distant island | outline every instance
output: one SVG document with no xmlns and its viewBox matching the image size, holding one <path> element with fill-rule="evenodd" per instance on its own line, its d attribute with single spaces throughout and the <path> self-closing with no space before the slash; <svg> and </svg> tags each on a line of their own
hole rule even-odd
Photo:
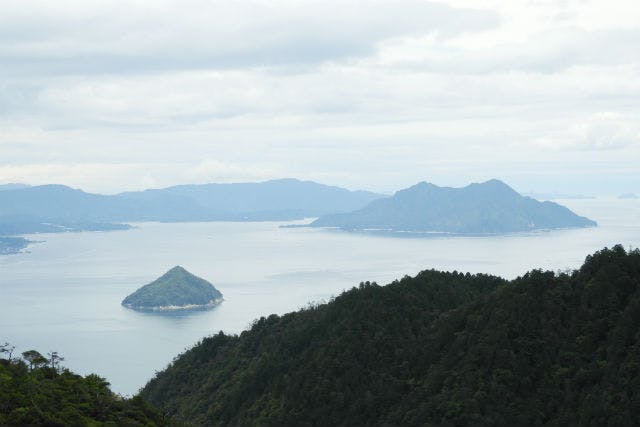
<svg viewBox="0 0 640 427">
<path fill-rule="evenodd" d="M 365 191 L 352 191 L 342 188 L 294 179 L 280 179 L 257 183 L 217 183 L 193 185 L 182 185 L 165 188 L 123 193 L 112 195 L 93 194 L 61 185 L 23 186 L 16 184 L 7 185 L 0 193 L 0 223 L 8 223 L 17 218 L 28 218 L 31 223 L 61 225 L 78 223 L 87 224 L 99 224 L 105 227 L 110 223 L 121 223 L 151 221 L 168 222 L 213 221 L 284 221 L 314 217 L 332 213 L 349 212 L 363 207 L 383 195 Z"/>
<path fill-rule="evenodd" d="M 123 306 L 131 309 L 144 311 L 200 309 L 214 306 L 223 301 L 222 294 L 209 282 L 190 273 L 181 266 L 176 266 L 154 281 L 140 288 L 122 301 Z"/>
<path fill-rule="evenodd" d="M 0 236 L 0 255 L 5 255 L 18 253 L 27 247 L 30 241 L 21 237 L 4 237 Z"/>
<path fill-rule="evenodd" d="M 596 197 L 592 195 L 577 194 L 561 193 L 558 192 L 542 193 L 531 191 L 523 194 L 523 195 L 539 200 L 544 200 L 567 199 L 574 199 L 578 200 L 583 199 L 595 199 Z"/>
<path fill-rule="evenodd" d="M 328 215 L 322 216 L 309 225 L 313 227 L 328 227 L 346 230 L 435 233 L 481 235 L 568 228 L 597 226 L 596 222 L 576 214 L 567 208 L 556 203 L 548 201 L 542 202 L 520 195 L 504 182 L 495 179 L 482 183 L 474 183 L 462 188 L 440 187 L 429 183 L 423 182 L 396 193 L 391 197 L 375 200 L 365 207 L 350 213 Z"/>
<path fill-rule="evenodd" d="M 50 219 L 24 216 L 14 216 L 12 217 L 0 217 L 0 236 L 43 233 L 59 233 L 70 232 L 93 231 L 106 231 L 127 230 L 133 227 L 129 225 L 120 223 L 99 222 L 72 220 L 54 220 Z"/>
<path fill-rule="evenodd" d="M 104 231 L 127 230 L 133 227 L 127 224 L 94 222 L 88 221 L 76 221 L 54 220 L 24 216 L 18 216 L 4 217 L 0 216 L 0 255 L 5 255 L 18 253 L 35 241 L 19 236 L 26 234 L 49 233 L 79 232 L 84 231 Z"/>
<path fill-rule="evenodd" d="M 256 183 L 237 183 L 184 185 L 111 195 L 94 194 L 62 185 L 49 185 L 31 186 L 17 183 L 0 184 L 0 236 L 15 239 L 24 234 L 124 230 L 132 227 L 126 223 L 151 221 L 166 222 L 223 221 L 286 221 L 314 217 L 332 213 L 349 212 L 364 206 L 383 195 L 365 191 L 352 191 L 342 188 L 289 178 Z M 0 242 L 0 255 L 16 252 L 16 240 L 10 243 Z"/>
<path fill-rule="evenodd" d="M 0 184 L 0 191 L 8 190 L 12 190 L 28 188 L 30 186 L 26 184 L 16 183 L 8 183 L 6 184 Z"/>
<path fill-rule="evenodd" d="M 640 198 L 637 194 L 633 193 L 625 193 L 618 196 L 618 199 L 636 199 Z"/>
</svg>

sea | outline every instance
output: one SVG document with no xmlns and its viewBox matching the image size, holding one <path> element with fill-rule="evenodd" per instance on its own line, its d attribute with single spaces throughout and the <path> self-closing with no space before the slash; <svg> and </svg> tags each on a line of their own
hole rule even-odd
<svg viewBox="0 0 640 427">
<path fill-rule="evenodd" d="M 327 301 L 363 281 L 375 281 L 382 285 L 426 269 L 494 274 L 512 279 L 532 269 L 563 271 L 578 268 L 589 253 L 621 243 L 626 248 L 640 247 L 640 200 L 599 199 L 557 200 L 577 213 L 598 221 L 599 227 L 480 237 L 361 233 L 300 227 L 282 228 L 292 222 L 137 223 L 125 231 L 25 235 L 35 242 L 22 253 L 0 256 L 0 340 L 16 346 L 16 353 L 31 349 L 45 353 L 56 350 L 64 359 L 63 365 L 80 374 L 96 373 L 109 381 L 114 391 L 125 396 L 133 395 L 177 356 L 206 336 L 222 331 L 237 334 L 250 327 L 254 320 L 273 313 L 282 314 Z M 212 310 L 188 312 L 137 312 L 121 306 L 121 299 L 178 264 L 210 282 L 223 293 L 224 301 Z"/>
</svg>

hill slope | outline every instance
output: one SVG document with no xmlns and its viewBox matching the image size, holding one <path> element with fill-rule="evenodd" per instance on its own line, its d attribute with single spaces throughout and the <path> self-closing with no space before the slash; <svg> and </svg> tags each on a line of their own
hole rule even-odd
<svg viewBox="0 0 640 427">
<path fill-rule="evenodd" d="M 183 309 L 212 306 L 222 301 L 222 294 L 209 282 L 190 273 L 181 266 L 176 266 L 154 281 L 140 288 L 128 296 L 122 301 L 122 305 L 128 308 L 143 310 L 160 310 Z"/>
<path fill-rule="evenodd" d="M 427 271 L 386 286 L 364 284 L 341 295 L 332 302 L 290 314 L 262 318 L 239 336 L 216 335 L 205 339 L 178 358 L 144 387 L 142 396 L 172 414 L 200 425 L 523 425 L 546 424 L 577 425 L 640 425 L 640 251 L 626 252 L 619 246 L 590 255 L 580 270 L 568 275 L 535 270 L 510 282 L 491 276 Z"/>
<path fill-rule="evenodd" d="M 37 352 L 30 350 L 31 359 L 34 363 L 30 366 L 22 360 L 0 358 L 0 425 L 5 426 L 101 426 L 108 427 L 117 426 L 177 426 L 178 424 L 165 418 L 162 413 L 139 398 L 123 399 L 111 392 L 105 379 L 93 374 L 84 377 L 73 373 L 65 369 L 56 369 L 43 365 L 48 361 Z"/>
<path fill-rule="evenodd" d="M 423 182 L 404 190 L 398 191 L 394 196 L 373 201 L 365 207 L 350 213 L 322 216 L 310 225 L 316 227 L 336 227 L 348 230 L 376 230 L 449 233 L 466 234 L 486 234 L 516 232 L 546 229 L 596 226 L 595 222 L 575 214 L 565 207 L 549 201 L 541 202 L 528 197 L 523 197 L 503 182 L 496 180 L 491 180 L 480 184 L 471 184 L 462 188 L 439 187 L 435 185 Z"/>
</svg>

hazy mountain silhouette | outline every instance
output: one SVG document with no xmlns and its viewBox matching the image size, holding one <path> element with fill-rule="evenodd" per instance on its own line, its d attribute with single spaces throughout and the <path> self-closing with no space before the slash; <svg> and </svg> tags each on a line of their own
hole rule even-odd
<svg viewBox="0 0 640 427">
<path fill-rule="evenodd" d="M 594 221 L 577 215 L 567 208 L 556 203 L 547 201 L 541 202 L 531 198 L 522 196 L 506 184 L 495 179 L 480 184 L 476 183 L 460 188 L 440 187 L 429 183 L 423 182 L 397 192 L 391 197 L 375 200 L 365 207 L 350 213 L 322 216 L 310 225 L 317 227 L 335 227 L 348 230 L 375 230 L 480 234 L 515 232 L 546 229 L 596 226 Z"/>
<path fill-rule="evenodd" d="M 20 232 L 27 233 L 29 228 L 40 231 L 46 224 L 71 228 L 85 228 L 97 223 L 146 221 L 201 221 L 224 220 L 240 221 L 253 220 L 290 220 L 348 211 L 360 208 L 381 195 L 364 191 L 353 191 L 306 181 L 291 179 L 283 179 L 257 183 L 185 185 L 166 188 L 109 195 L 94 194 L 60 185 L 47 185 L 10 189 L 0 192 L 0 230 L 14 228 L 17 221 L 22 223 Z"/>
</svg>

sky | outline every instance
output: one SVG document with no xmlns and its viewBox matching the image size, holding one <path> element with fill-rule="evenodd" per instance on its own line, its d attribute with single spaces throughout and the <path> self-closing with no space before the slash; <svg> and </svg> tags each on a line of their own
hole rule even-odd
<svg viewBox="0 0 640 427">
<path fill-rule="evenodd" d="M 109 193 L 190 183 L 259 181 L 291 177 L 345 187 L 390 193 L 421 181 L 454 187 L 498 177 L 520 191 L 599 195 L 640 192 L 640 3 L 636 0 L 539 0 L 363 1 L 191 0 L 167 1 L 3 0 L 0 15 L 0 183 L 59 183 L 94 192 Z"/>
</svg>

